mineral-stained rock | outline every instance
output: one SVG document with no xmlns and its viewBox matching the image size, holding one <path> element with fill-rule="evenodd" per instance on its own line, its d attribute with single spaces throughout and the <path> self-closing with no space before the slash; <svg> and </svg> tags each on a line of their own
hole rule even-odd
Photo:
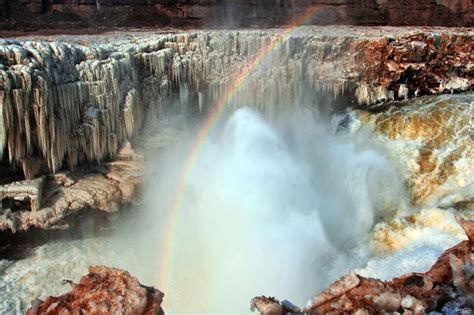
<svg viewBox="0 0 474 315">
<path fill-rule="evenodd" d="M 437 97 L 428 97 L 404 102 L 394 103 L 388 109 L 381 112 L 355 111 L 355 116 L 363 125 L 374 130 L 377 137 L 397 160 L 401 164 L 414 201 L 417 205 L 440 206 L 455 206 L 459 203 L 474 200 L 474 148 L 472 144 L 474 123 L 472 119 L 474 112 L 474 97 L 471 93 L 466 95 L 445 95 Z"/>
<path fill-rule="evenodd" d="M 384 41 L 367 43 L 362 47 L 363 53 L 362 60 L 375 60 L 370 55 L 378 55 L 382 59 L 377 63 L 364 62 L 364 66 L 368 68 L 362 83 L 358 87 L 356 93 L 360 104 L 373 104 L 381 101 L 406 98 L 421 95 L 442 93 L 467 90 L 474 82 L 474 77 L 472 73 L 472 63 L 474 55 L 472 48 L 472 38 L 454 39 L 451 35 L 438 33 L 426 34 L 419 33 L 407 36 L 397 40 L 389 38 Z M 453 65 L 462 65 L 467 65 L 458 73 L 452 73 L 449 68 Z"/>
<path fill-rule="evenodd" d="M 459 222 L 463 227 L 469 239 L 445 251 L 428 272 L 424 273 L 412 273 L 386 282 L 361 276 L 354 274 L 350 274 L 335 282 L 327 289 L 313 299 L 308 307 L 304 311 L 308 314 L 338 314 L 345 313 L 380 314 L 386 312 L 409 312 L 414 315 L 432 311 L 455 311 L 457 306 L 457 311 L 465 310 L 471 313 L 474 309 L 474 287 L 472 282 L 473 272 L 474 243 L 472 241 L 474 237 L 474 221 L 467 221 L 458 217 Z"/>
<path fill-rule="evenodd" d="M 141 285 L 136 278 L 131 276 L 128 272 L 118 269 L 101 266 L 93 266 L 89 268 L 89 274 L 83 276 L 78 284 L 70 282 L 73 290 L 59 297 L 49 297 L 44 301 L 37 300 L 32 303 L 32 307 L 27 311 L 27 315 L 56 314 L 118 314 L 149 315 L 164 314 L 161 304 L 164 296 L 159 290 Z"/>
</svg>

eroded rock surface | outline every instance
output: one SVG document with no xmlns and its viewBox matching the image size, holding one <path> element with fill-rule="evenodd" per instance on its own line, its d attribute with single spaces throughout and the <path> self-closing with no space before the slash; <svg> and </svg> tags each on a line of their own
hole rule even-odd
<svg viewBox="0 0 474 315">
<path fill-rule="evenodd" d="M 128 272 L 119 269 L 100 266 L 93 266 L 89 268 L 89 274 L 83 276 L 78 284 L 68 281 L 72 287 L 72 291 L 58 297 L 49 297 L 44 301 L 36 300 L 32 302 L 32 307 L 27 311 L 27 315 L 54 314 L 119 314 L 154 315 L 158 314 L 163 315 L 164 312 L 161 306 L 164 294 L 155 288 L 141 285 L 136 278 L 131 276 Z"/>
</svg>

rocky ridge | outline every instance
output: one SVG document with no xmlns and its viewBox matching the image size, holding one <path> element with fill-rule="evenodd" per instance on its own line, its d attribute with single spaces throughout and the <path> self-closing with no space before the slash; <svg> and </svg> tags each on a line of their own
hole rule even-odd
<svg viewBox="0 0 474 315">
<path fill-rule="evenodd" d="M 396 1 L 374 0 L 304 0 L 292 1 L 270 0 L 225 0 L 221 1 L 209 0 L 170 0 L 62 0 L 58 1 L 46 0 L 29 0 L 15 1 L 1 0 L 0 5 L 0 16 L 4 21 L 1 25 L 3 30 L 19 30 L 32 31 L 39 29 L 83 30 L 88 28 L 91 32 L 98 32 L 97 27 L 153 27 L 160 26 L 183 27 L 271 27 L 288 25 L 297 17 L 303 14 L 311 7 L 316 8 L 316 13 L 304 23 L 318 25 L 350 24 L 355 25 L 425 25 L 448 26 L 472 26 L 474 22 L 474 7 L 471 0 L 421 0 L 417 1 L 405 0 Z"/>
</svg>

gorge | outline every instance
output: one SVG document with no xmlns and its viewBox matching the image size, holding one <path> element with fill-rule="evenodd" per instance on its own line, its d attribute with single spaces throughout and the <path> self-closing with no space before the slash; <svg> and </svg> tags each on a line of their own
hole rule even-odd
<svg viewBox="0 0 474 315">
<path fill-rule="evenodd" d="M 2 209 L 0 213 L 0 311 L 23 314 L 34 299 L 61 295 L 68 291 L 60 279 L 78 280 L 93 264 L 125 269 L 145 283 L 161 290 L 151 291 L 128 279 L 138 295 L 150 295 L 140 307 L 163 301 L 166 313 L 247 313 L 249 299 L 262 293 L 287 298 L 301 307 L 337 279 L 353 270 L 363 277 L 389 280 L 409 272 L 427 272 L 444 250 L 466 239 L 466 234 L 454 217 L 474 219 L 473 91 L 472 4 L 456 0 L 457 6 L 441 1 L 419 1 L 430 7 L 431 16 L 457 17 L 450 26 L 411 27 L 290 24 L 289 28 L 219 29 L 219 20 L 209 29 L 121 30 L 92 35 L 85 29 L 83 35 L 35 34 L 0 39 L 0 156 Z M 365 8 L 352 1 L 316 1 L 315 6 L 304 5 L 272 7 L 273 16 L 260 19 L 257 26 L 280 26 L 300 15 L 313 18 L 324 13 L 329 20 L 358 8 L 345 23 L 360 25 L 401 25 L 400 8 L 383 1 L 367 1 Z M 153 3 L 154 8 L 178 8 L 187 14 L 183 25 L 198 28 L 204 18 L 195 19 L 192 11 L 207 15 L 223 6 L 222 2 L 183 3 Z M 18 20 L 17 13 L 27 9 L 39 15 L 64 14 L 78 6 L 74 1 L 57 3 L 25 1 L 21 8 L 10 8 L 9 22 Z M 89 10 L 111 10 L 110 19 L 123 10 L 142 15 L 140 4 L 131 11 L 110 1 L 84 1 L 75 13 L 82 17 L 78 23 L 98 23 L 84 22 Z M 17 239 L 45 231 L 57 235 L 15 258 Z M 121 271 L 91 267 L 86 284 L 100 275 L 129 279 Z M 237 11 L 233 27 L 248 26 Z M 444 305 L 424 306 L 424 311 L 440 311 Z M 104 224 L 94 217 L 103 213 L 108 218 Z M 383 24 L 378 14 L 391 16 Z M 472 307 L 468 298 L 460 307 Z M 39 23 L 34 14 L 28 23 Z M 232 5 L 247 6 L 246 0 Z M 260 11 L 258 0 L 252 10 Z"/>
</svg>

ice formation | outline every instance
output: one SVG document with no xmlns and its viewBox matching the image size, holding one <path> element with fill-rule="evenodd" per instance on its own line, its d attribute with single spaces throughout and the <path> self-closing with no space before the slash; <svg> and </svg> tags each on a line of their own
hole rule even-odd
<svg viewBox="0 0 474 315">
<path fill-rule="evenodd" d="M 168 111 L 206 112 L 229 89 L 234 75 L 249 65 L 258 53 L 270 47 L 274 47 L 245 78 L 241 87 L 228 103 L 229 107 L 253 106 L 272 116 L 291 104 L 316 105 L 331 101 L 326 96 L 340 97 L 347 94 L 360 104 L 368 104 L 425 93 L 438 93 L 447 90 L 466 90 L 473 83 L 466 77 L 472 67 L 467 61 L 473 37 L 468 33 L 440 29 L 441 35 L 420 30 L 406 30 L 397 34 L 390 28 L 377 31 L 365 29 L 359 34 L 351 32 L 349 28 L 304 28 L 284 38 L 277 30 L 257 31 L 211 31 L 176 34 L 136 34 L 124 39 L 118 35 L 76 40 L 60 38 L 60 42 L 17 40 L 0 40 L 0 114 L 0 153 L 5 149 L 5 158 L 12 163 L 21 165 L 25 176 L 30 179 L 43 172 L 54 172 L 66 166 L 72 170 L 82 163 L 98 162 L 114 156 L 122 142 L 132 137 L 141 126 L 145 117 L 165 116 Z M 421 86 L 415 86 L 411 78 L 415 73 Z M 445 66 L 441 76 L 433 70 Z M 434 45 L 443 53 L 432 54 Z M 460 77 L 451 79 L 453 73 Z"/>
<path fill-rule="evenodd" d="M 472 145 L 473 129 L 474 99 L 471 93 L 466 95 L 445 95 L 437 97 L 423 97 L 415 100 L 392 103 L 387 110 L 375 113 L 359 110 L 349 111 L 345 119 L 359 132 L 371 130 L 376 138 L 385 148 L 394 161 L 398 161 L 400 169 L 404 170 L 405 177 L 409 185 L 413 200 L 417 206 L 441 207 L 459 206 L 464 203 L 474 199 L 474 149 Z"/>
</svg>

